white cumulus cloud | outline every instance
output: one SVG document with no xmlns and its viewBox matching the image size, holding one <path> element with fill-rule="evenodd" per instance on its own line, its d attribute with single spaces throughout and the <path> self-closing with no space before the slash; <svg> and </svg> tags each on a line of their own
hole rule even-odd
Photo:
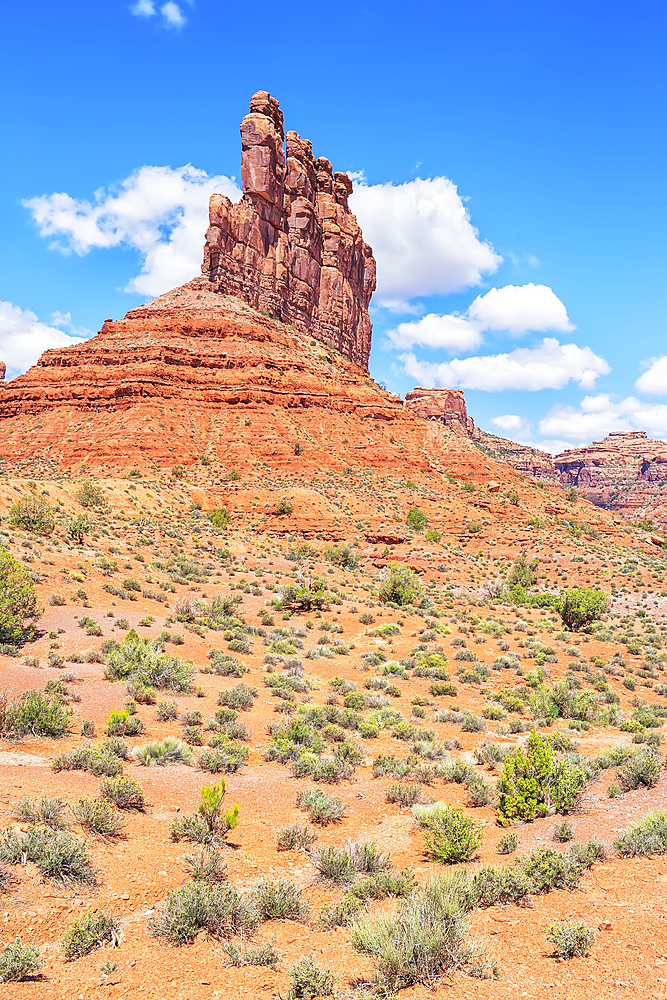
<svg viewBox="0 0 667 1000">
<path fill-rule="evenodd" d="M 502 260 L 489 243 L 482 241 L 454 184 L 444 176 L 430 179 L 418 179 L 398 185 L 388 184 L 370 185 L 357 181 L 349 203 L 360 224 L 366 241 L 372 246 L 377 262 L 378 283 L 375 299 L 376 303 L 390 308 L 403 309 L 415 297 L 450 293 L 478 285 L 484 276 L 495 272 Z"/>
<path fill-rule="evenodd" d="M 468 318 L 487 330 L 506 331 L 515 336 L 524 334 L 529 331 L 539 332 L 554 331 L 570 332 L 575 328 L 570 322 L 564 305 L 551 288 L 545 285 L 529 283 L 521 286 L 509 285 L 498 288 L 494 288 L 485 294 L 477 297 L 470 306 L 467 313 Z"/>
<path fill-rule="evenodd" d="M 161 15 L 163 25 L 167 27 L 178 28 L 182 27 L 187 23 L 182 8 L 172 0 L 169 0 L 157 9 L 155 0 L 138 0 L 129 10 L 136 16 L 148 18 Z"/>
<path fill-rule="evenodd" d="M 31 212 L 42 236 L 55 238 L 51 247 L 83 255 L 95 248 L 125 246 L 139 251 L 143 261 L 141 272 L 128 283 L 126 290 L 150 297 L 158 295 L 194 277 L 198 273 L 203 253 L 204 234 L 208 224 L 208 198 L 215 190 L 237 201 L 241 194 L 233 179 L 223 176 L 212 176 L 191 166 L 177 168 L 146 166 L 136 171 L 113 191 L 97 190 L 92 201 L 75 199 L 63 192 L 26 200 L 24 204 Z"/>
<path fill-rule="evenodd" d="M 51 318 L 51 325 L 39 321 L 37 314 L 6 301 L 0 301 L 0 358 L 7 366 L 7 377 L 12 377 L 22 372 L 35 363 L 44 351 L 51 348 L 66 347 L 80 342 L 82 338 L 90 336 L 90 331 L 83 329 L 76 330 L 72 325 L 70 314 L 55 313 Z M 69 329 L 72 333 L 67 333 L 63 328 Z"/>
<path fill-rule="evenodd" d="M 465 313 L 430 314 L 417 321 L 405 322 L 387 332 L 388 346 L 400 348 L 418 344 L 432 348 L 444 348 L 451 351 L 467 351 L 476 349 L 482 343 L 484 331 L 507 331 L 514 335 L 521 335 L 530 331 L 543 332 L 549 330 L 570 331 L 574 329 L 568 318 L 565 307 L 549 286 L 529 284 L 521 286 L 509 285 L 492 289 L 488 293 L 478 296 Z"/>
<path fill-rule="evenodd" d="M 519 348 L 507 353 L 472 357 L 437 363 L 418 360 L 411 352 L 399 356 L 406 374 L 417 379 L 424 386 L 457 387 L 487 391 L 517 390 L 532 391 L 563 388 L 571 380 L 586 389 L 592 388 L 598 376 L 608 374 L 610 370 L 608 363 L 589 348 L 571 344 L 562 345 L 554 338 L 544 338 L 541 343 L 531 348 Z"/>
<path fill-rule="evenodd" d="M 491 422 L 505 432 L 518 431 L 524 427 L 525 421 L 520 415 L 514 414 L 506 414 L 491 418 Z"/>
<path fill-rule="evenodd" d="M 635 381 L 635 387 L 641 392 L 654 395 L 662 395 L 667 393 L 667 356 L 662 356 L 652 360 L 648 369 Z"/>
<path fill-rule="evenodd" d="M 557 405 L 540 421 L 539 428 L 541 434 L 560 438 L 576 444 L 584 444 L 593 439 L 601 439 L 612 431 L 646 430 L 647 435 L 661 439 L 667 438 L 667 404 L 646 403 L 630 395 L 615 402 L 609 394 L 603 393 L 594 396 L 585 396 L 578 407 Z"/>
<path fill-rule="evenodd" d="M 389 345 L 398 348 L 406 348 L 416 344 L 434 348 L 442 348 L 452 351 L 470 351 L 479 347 L 483 339 L 479 328 L 462 317 L 455 314 L 441 315 L 431 313 L 416 321 L 402 323 L 387 333 Z"/>
</svg>

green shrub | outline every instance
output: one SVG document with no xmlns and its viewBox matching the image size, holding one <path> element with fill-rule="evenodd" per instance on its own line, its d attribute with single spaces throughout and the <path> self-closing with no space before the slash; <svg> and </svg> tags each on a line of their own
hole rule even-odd
<svg viewBox="0 0 667 1000">
<path fill-rule="evenodd" d="M 249 752 L 246 747 L 236 742 L 224 737 L 223 742 L 209 751 L 205 751 L 197 757 L 197 767 L 210 773 L 234 773 L 248 760 Z M 210 740 L 213 748 L 215 737 Z"/>
<path fill-rule="evenodd" d="M 27 798 L 18 801 L 13 808 L 13 816 L 21 822 L 33 824 L 41 824 L 52 829 L 64 829 L 66 825 L 63 815 L 67 805 L 61 798 L 43 796 L 34 803 Z"/>
<path fill-rule="evenodd" d="M 107 655 L 105 677 L 110 680 L 123 680 L 138 687 L 172 690 L 179 693 L 191 693 L 194 668 L 191 661 L 185 661 L 167 654 L 162 651 L 160 642 L 139 638 L 135 631 L 131 630 L 117 649 L 111 650 Z"/>
<path fill-rule="evenodd" d="M 416 506 L 409 509 L 406 519 L 407 526 L 416 531 L 422 532 L 428 523 L 428 517 Z"/>
<path fill-rule="evenodd" d="M 569 760 L 555 760 L 548 742 L 533 731 L 530 735 L 526 750 L 519 748 L 516 752 L 505 757 L 499 785 L 498 821 L 503 825 L 508 825 L 513 820 L 531 821 L 537 817 L 546 815 L 552 801 L 558 812 L 567 813 L 573 808 L 583 788 L 587 778 L 584 767 Z"/>
<path fill-rule="evenodd" d="M 512 832 L 513 833 L 508 833 L 502 836 L 499 841 L 497 850 L 500 855 L 508 855 L 512 853 L 517 849 L 518 843 L 518 838 L 517 834 Z"/>
<path fill-rule="evenodd" d="M 96 484 L 89 480 L 85 480 L 78 489 L 75 494 L 76 499 L 84 508 L 93 508 L 104 509 L 109 506 L 109 501 L 106 492 Z"/>
<path fill-rule="evenodd" d="M 378 592 L 379 600 L 383 603 L 404 606 L 416 603 L 423 595 L 422 587 L 417 576 L 409 567 L 394 563 L 389 568 L 389 576 L 381 585 Z"/>
<path fill-rule="evenodd" d="M 46 737 L 56 739 L 65 735 L 68 731 L 72 710 L 64 702 L 62 695 L 57 690 L 43 691 L 29 690 L 16 697 L 8 708 L 0 709 L 0 730 L 5 737 L 18 738 L 29 736 Z"/>
<path fill-rule="evenodd" d="M 275 506 L 275 514 L 278 516 L 288 516 L 292 514 L 294 505 L 290 500 L 285 497 L 278 500 Z"/>
<path fill-rule="evenodd" d="M 335 980 L 334 976 L 330 969 L 320 969 L 315 963 L 313 957 L 310 955 L 297 961 L 290 969 L 290 975 L 292 979 L 292 985 L 288 993 L 289 1000 L 311 1000 L 316 997 L 333 996 Z"/>
<path fill-rule="evenodd" d="M 109 802 L 91 797 L 86 795 L 70 806 L 72 814 L 82 827 L 90 832 L 94 833 L 103 838 L 111 838 L 119 836 L 127 823 L 120 814 L 114 810 Z"/>
<path fill-rule="evenodd" d="M 424 842 L 426 850 L 434 859 L 447 864 L 469 861 L 474 857 L 483 839 L 484 825 L 463 813 L 461 809 L 450 806 L 442 802 L 437 802 L 431 805 L 413 806 L 413 814 L 424 829 Z"/>
<path fill-rule="evenodd" d="M 524 554 L 518 556 L 513 565 L 508 578 L 508 584 L 511 588 L 518 586 L 525 589 L 529 589 L 535 586 L 537 582 L 537 568 L 540 560 L 536 557 L 529 560 Z"/>
<path fill-rule="evenodd" d="M 209 883 L 221 882 L 226 879 L 227 871 L 227 865 L 218 849 L 214 847 L 203 847 L 197 855 L 186 855 L 185 860 L 191 878 L 195 881 L 201 881 Z"/>
<path fill-rule="evenodd" d="M 442 537 L 442 533 L 438 529 L 432 528 L 425 533 L 425 537 L 427 541 L 438 544 L 440 542 Z"/>
<path fill-rule="evenodd" d="M 76 748 L 68 753 L 59 753 L 52 759 L 52 767 L 55 772 L 66 770 L 77 770 L 88 771 L 97 776 L 115 776 L 122 772 L 123 763 L 120 756 L 103 744 L 95 747 L 88 746 Z"/>
<path fill-rule="evenodd" d="M 0 982 L 23 982 L 33 973 L 39 972 L 44 963 L 38 949 L 34 944 L 23 945 L 21 937 L 17 937 L 13 943 L 5 945 L 0 956 Z"/>
<path fill-rule="evenodd" d="M 358 557 L 353 551 L 350 545 L 332 546 L 324 550 L 323 557 L 334 565 L 347 570 L 353 570 L 357 567 L 358 561 Z"/>
<path fill-rule="evenodd" d="M 107 723 L 106 732 L 108 736 L 135 736 L 141 734 L 145 729 L 145 725 L 142 719 L 133 712 L 127 709 L 122 710 L 112 709 Z"/>
<path fill-rule="evenodd" d="M 162 907 L 162 911 L 149 919 L 148 930 L 153 936 L 164 938 L 174 945 L 191 944 L 203 929 L 212 937 L 219 940 L 228 938 L 237 933 L 252 931 L 259 921 L 259 916 L 251 901 L 243 899 L 233 887 L 217 883 L 213 884 L 203 881 L 194 881 L 171 891 Z"/>
<path fill-rule="evenodd" d="M 572 825 L 565 819 L 562 823 L 556 824 L 553 830 L 553 835 L 555 840 L 562 843 L 567 843 L 573 839 L 574 833 Z"/>
<path fill-rule="evenodd" d="M 74 919 L 61 938 L 61 947 L 66 960 L 73 960 L 84 956 L 105 943 L 113 940 L 118 930 L 118 919 L 103 913 L 86 913 Z"/>
<path fill-rule="evenodd" d="M 244 947 L 234 942 L 230 941 L 224 943 L 223 947 L 229 959 L 230 965 L 237 967 L 249 965 L 275 968 L 278 964 L 280 957 L 272 942 L 264 942 L 258 945 Z"/>
<path fill-rule="evenodd" d="M 296 804 L 300 808 L 308 812 L 312 823 L 323 826 L 340 821 L 346 808 L 338 797 L 328 795 L 319 789 L 302 790 L 297 796 Z"/>
<path fill-rule="evenodd" d="M 644 786 L 650 788 L 656 785 L 660 776 L 660 759 L 656 754 L 648 750 L 631 757 L 617 772 L 617 778 L 621 789 L 625 792 Z"/>
<path fill-rule="evenodd" d="M 223 808 L 223 802 L 226 792 L 226 785 L 223 778 L 219 783 L 201 788 L 197 814 L 178 817 L 171 824 L 171 835 L 174 840 L 190 840 L 207 843 L 224 840 L 228 832 L 236 828 L 238 824 L 239 807 L 236 803 L 233 808 L 225 812 Z"/>
<path fill-rule="evenodd" d="M 581 921 L 573 921 L 563 920 L 554 922 L 547 930 L 546 935 L 548 939 L 554 946 L 554 954 L 561 959 L 569 960 L 576 956 L 585 957 L 595 941 L 595 934 L 594 930 Z"/>
<path fill-rule="evenodd" d="M 667 811 L 661 809 L 647 813 L 642 819 L 633 824 L 616 838 L 613 845 L 615 850 L 623 857 L 646 856 L 651 856 L 667 854 Z"/>
<path fill-rule="evenodd" d="M 124 776 L 104 778 L 100 784 L 100 793 L 103 799 L 107 800 L 120 809 L 132 809 L 140 811 L 145 810 L 145 798 L 143 788 L 136 779 Z"/>
<path fill-rule="evenodd" d="M 421 789 L 416 785 L 412 785 L 400 782 L 388 786 L 385 794 L 387 802 L 398 804 L 402 807 L 410 807 L 419 801 L 421 794 Z"/>
<path fill-rule="evenodd" d="M 167 736 L 161 741 L 154 741 L 136 749 L 136 756 L 145 767 L 158 766 L 168 766 L 182 763 L 190 766 L 194 764 L 194 757 L 191 749 L 183 742 L 171 736 Z"/>
<path fill-rule="evenodd" d="M 298 823 L 293 823 L 279 830 L 277 837 L 277 847 L 279 851 L 288 851 L 307 848 L 316 840 L 318 835 L 308 824 L 302 825 Z"/>
<path fill-rule="evenodd" d="M 348 926 L 351 920 L 364 908 L 364 904 L 363 900 L 348 892 L 337 903 L 323 906 L 320 911 L 319 918 L 320 924 L 331 929 L 338 926 Z"/>
<path fill-rule="evenodd" d="M 608 601 L 604 592 L 591 588 L 567 589 L 558 608 L 564 624 L 573 631 L 579 631 L 589 626 L 595 621 L 601 619 L 608 610 Z"/>
<path fill-rule="evenodd" d="M 26 834 L 20 834 L 11 828 L 4 831 L 0 845 L 0 863 L 16 864 L 20 862 L 23 856 L 36 864 L 45 878 L 55 882 L 66 884 L 95 885 L 96 881 L 96 872 L 92 865 L 86 845 L 65 830 L 54 830 L 39 824 L 31 827 Z"/>
<path fill-rule="evenodd" d="M 385 992 L 391 994 L 420 982 L 431 986 L 437 978 L 447 971 L 468 966 L 476 975 L 484 975 L 487 969 L 481 954 L 466 942 L 468 931 L 467 911 L 472 907 L 466 897 L 467 875 L 463 873 L 434 879 L 423 885 L 401 903 L 394 913 L 363 916 L 350 924 L 350 938 L 356 950 L 373 956 L 376 966 L 376 979 Z"/>
<path fill-rule="evenodd" d="M 35 495 L 28 495 L 17 501 L 10 508 L 10 524 L 33 533 L 47 536 L 51 534 L 55 527 L 55 521 L 54 510 L 44 497 Z"/>
<path fill-rule="evenodd" d="M 92 529 L 92 525 L 90 520 L 86 514 L 79 514 L 68 520 L 67 527 L 67 532 L 72 539 L 80 545 L 83 545 L 85 535 L 90 533 Z"/>
<path fill-rule="evenodd" d="M 206 516 L 210 523 L 216 530 L 221 531 L 227 528 L 229 524 L 229 513 L 226 508 L 222 507 L 209 511 Z"/>
<path fill-rule="evenodd" d="M 0 643 L 20 643 L 32 636 L 32 624 L 42 616 L 44 609 L 37 597 L 33 581 L 27 570 L 4 548 L 0 548 Z"/>
<path fill-rule="evenodd" d="M 253 894 L 261 920 L 288 919 L 303 921 L 309 917 L 309 908 L 303 899 L 301 890 L 290 880 L 279 879 L 277 880 L 263 880 L 253 889 Z"/>
<path fill-rule="evenodd" d="M 340 597 L 328 591 L 326 581 L 321 579 L 313 579 L 307 585 L 289 584 L 283 587 L 281 599 L 273 602 L 276 610 L 292 610 L 303 613 L 315 610 L 326 610 L 332 603 L 341 603 Z"/>
<path fill-rule="evenodd" d="M 220 692 L 218 698 L 218 704 L 232 708 L 246 711 L 252 708 L 254 700 L 258 693 L 256 688 L 240 683 L 229 690 Z"/>
</svg>

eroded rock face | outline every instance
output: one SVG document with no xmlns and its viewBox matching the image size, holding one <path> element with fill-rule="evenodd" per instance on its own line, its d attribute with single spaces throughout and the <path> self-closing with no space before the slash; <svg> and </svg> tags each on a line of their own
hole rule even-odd
<svg viewBox="0 0 667 1000">
<path fill-rule="evenodd" d="M 667 499 L 663 496 L 667 482 L 667 442 L 649 439 L 645 431 L 613 432 L 601 441 L 594 441 L 590 446 L 566 450 L 554 458 L 557 473 L 561 483 L 575 486 L 597 505 L 626 512 L 647 514 L 663 523 L 667 520 Z"/>
<path fill-rule="evenodd" d="M 430 389 L 417 387 L 406 394 L 405 400 L 408 408 L 414 413 L 422 418 L 440 423 L 455 433 L 465 435 L 470 438 L 495 459 L 506 462 L 521 473 L 537 478 L 555 480 L 555 471 L 552 457 L 548 453 L 488 433 L 476 427 L 473 418 L 468 415 L 463 390 L 438 388 Z"/>
<path fill-rule="evenodd" d="M 353 186 L 347 174 L 334 172 L 328 159 L 314 157 L 311 143 L 290 130 L 285 137 L 282 112 L 276 100 L 262 90 L 251 98 L 250 112 L 241 122 L 243 199 L 235 206 L 225 195 L 212 194 L 209 205 L 209 220 L 202 269 L 214 290 L 239 297 L 254 308 L 334 346 L 361 367 L 367 368 L 372 327 L 367 308 L 376 283 L 376 267 L 371 248 L 363 241 L 361 230 L 346 202 Z"/>
<path fill-rule="evenodd" d="M 405 403 L 411 411 L 422 418 L 438 422 L 456 432 L 472 436 L 475 426 L 472 417 L 468 417 L 463 391 L 459 389 L 445 389 L 439 388 L 427 389 L 420 387 L 416 387 L 405 395 Z"/>
</svg>

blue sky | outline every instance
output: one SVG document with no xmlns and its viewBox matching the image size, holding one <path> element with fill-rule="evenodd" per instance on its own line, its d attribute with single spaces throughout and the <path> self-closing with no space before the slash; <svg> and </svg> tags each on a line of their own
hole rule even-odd
<svg viewBox="0 0 667 1000">
<path fill-rule="evenodd" d="M 657 3 L 419 3 L 366 3 L 350 8 L 289 8 L 256 1 L 251 8 L 197 0 L 34 3 L 6 9 L 0 43 L 0 117 L 5 153 L 0 162 L 0 356 L 13 376 L 33 362 L 43 348 L 69 342 L 197 272 L 209 191 L 222 188 L 233 195 L 240 157 L 238 126 L 253 91 L 267 89 L 281 101 L 287 125 L 313 141 L 314 150 L 360 178 L 352 202 L 378 258 L 380 283 L 373 307 L 372 374 L 402 395 L 416 384 L 461 385 L 476 423 L 488 430 L 555 450 L 600 437 L 610 430 L 644 428 L 653 436 L 667 438 L 665 117 L 665 8 Z"/>
</svg>

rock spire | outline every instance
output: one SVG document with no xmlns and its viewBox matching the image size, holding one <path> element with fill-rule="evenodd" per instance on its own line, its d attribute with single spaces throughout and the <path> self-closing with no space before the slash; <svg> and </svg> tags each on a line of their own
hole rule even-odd
<svg viewBox="0 0 667 1000">
<path fill-rule="evenodd" d="M 335 172 L 326 157 L 314 158 L 310 142 L 291 130 L 284 134 L 283 115 L 277 100 L 261 90 L 250 100 L 250 111 L 241 124 L 243 197 L 237 205 L 220 193 L 210 196 L 209 219 L 202 269 L 215 291 L 239 297 L 256 309 L 334 346 L 361 367 L 367 368 L 372 327 L 367 308 L 377 280 L 372 249 L 364 242 L 360 228 L 347 203 L 353 186 L 347 174 Z"/>
</svg>

